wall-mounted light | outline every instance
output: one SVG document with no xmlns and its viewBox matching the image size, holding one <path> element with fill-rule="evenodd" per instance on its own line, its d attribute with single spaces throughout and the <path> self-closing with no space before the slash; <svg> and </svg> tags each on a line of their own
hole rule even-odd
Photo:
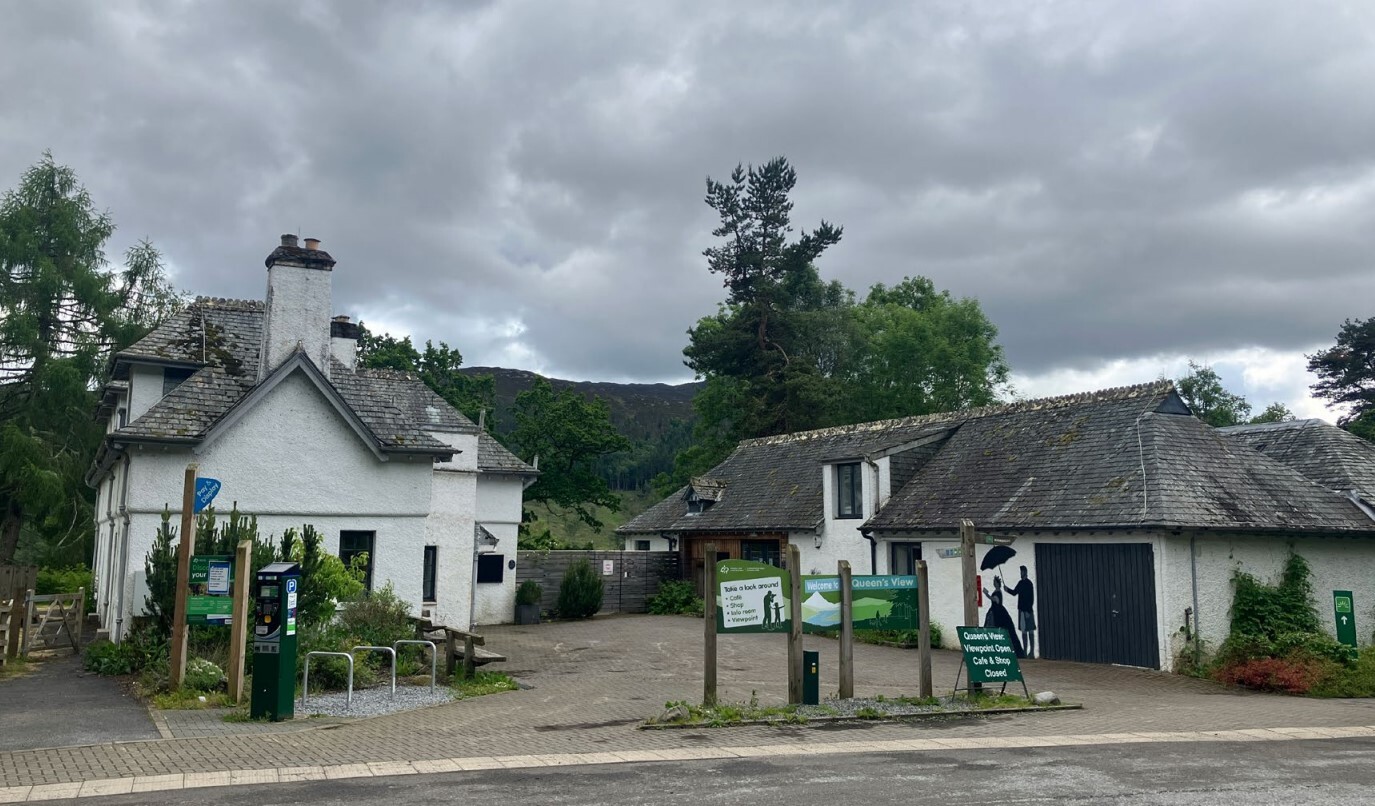
<svg viewBox="0 0 1375 806">
<path fill-rule="evenodd" d="M 814 544 L 816 549 L 820 549 L 822 546 L 822 535 L 816 535 L 814 539 Z"/>
<path fill-rule="evenodd" d="M 479 554 L 488 554 L 494 552 L 499 542 L 498 538 L 490 534 L 484 534 L 476 540 L 476 552 Z"/>
</svg>

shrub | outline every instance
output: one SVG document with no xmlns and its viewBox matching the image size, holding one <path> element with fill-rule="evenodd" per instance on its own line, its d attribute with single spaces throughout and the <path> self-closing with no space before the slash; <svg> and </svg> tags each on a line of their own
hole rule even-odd
<svg viewBox="0 0 1375 806">
<path fill-rule="evenodd" d="M 557 607 L 559 617 L 573 619 L 591 618 L 601 607 L 603 596 L 603 585 L 601 579 L 593 570 L 589 561 L 582 559 L 569 566 L 560 585 Z"/>
<path fill-rule="evenodd" d="M 1375 697 L 1375 647 L 1366 647 L 1360 651 L 1356 660 L 1348 666 L 1336 667 L 1335 672 L 1314 686 L 1310 693 L 1316 696 L 1327 697 L 1362 698 Z"/>
<path fill-rule="evenodd" d="M 306 523 L 298 533 L 295 529 L 287 529 L 282 535 L 279 555 L 282 560 L 296 562 L 301 566 L 301 579 L 297 610 L 299 622 L 303 624 L 323 624 L 334 618 L 337 602 L 353 600 L 365 592 L 362 574 L 346 566 L 340 558 L 323 550 L 321 534 L 311 525 Z"/>
<path fill-rule="evenodd" d="M 704 600 L 696 594 L 694 583 L 688 581 L 665 581 L 656 594 L 647 601 L 648 612 L 652 614 L 667 615 L 679 614 L 684 615 L 703 616 Z"/>
<path fill-rule="evenodd" d="M 1259 690 L 1296 694 L 1306 694 L 1331 673 L 1330 663 L 1314 657 L 1297 654 L 1287 658 L 1257 658 L 1220 666 L 1213 675 L 1221 682 Z"/>
<path fill-rule="evenodd" d="M 132 654 L 126 649 L 125 645 L 116 644 L 106 639 L 100 639 L 90 643 L 83 649 L 83 665 L 88 670 L 102 676 L 113 676 L 130 674 L 134 671 Z"/>
<path fill-rule="evenodd" d="M 218 688 L 224 676 L 223 671 L 214 663 L 203 658 L 193 658 L 188 661 L 183 679 L 183 686 L 197 691 L 206 692 L 212 691 Z"/>
<path fill-rule="evenodd" d="M 390 646 L 397 640 L 414 638 L 415 628 L 409 618 L 409 604 L 397 596 L 390 582 L 380 589 L 345 604 L 338 620 L 340 627 L 360 644 Z"/>
<path fill-rule="evenodd" d="M 65 593 L 74 593 L 79 589 L 84 588 L 87 594 L 88 600 L 93 600 L 91 571 L 83 566 L 74 565 L 63 568 L 43 568 L 38 571 L 35 587 L 35 595 L 47 595 Z"/>
<path fill-rule="evenodd" d="M 170 636 L 176 595 L 177 555 L 175 547 L 176 529 L 172 527 L 170 511 L 165 507 L 161 516 L 161 522 L 151 549 L 145 559 L 145 573 L 148 590 L 145 600 L 146 611 L 153 617 L 155 629 L 162 635 Z"/>
<path fill-rule="evenodd" d="M 536 605 L 540 604 L 542 597 L 542 588 L 538 583 L 532 580 L 525 580 L 517 589 L 515 601 L 516 605 Z"/>
</svg>

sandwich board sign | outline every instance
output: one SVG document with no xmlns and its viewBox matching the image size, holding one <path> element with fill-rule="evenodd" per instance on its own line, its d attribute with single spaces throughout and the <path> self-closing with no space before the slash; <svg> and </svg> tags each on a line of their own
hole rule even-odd
<svg viewBox="0 0 1375 806">
<path fill-rule="evenodd" d="M 961 627 L 956 628 L 962 652 L 963 670 L 967 672 L 969 684 L 1003 684 L 1004 688 L 1008 682 L 1021 682 L 1025 686 L 1016 655 L 1006 630 L 992 627 Z M 957 677 L 956 689 L 959 689 Z"/>
</svg>

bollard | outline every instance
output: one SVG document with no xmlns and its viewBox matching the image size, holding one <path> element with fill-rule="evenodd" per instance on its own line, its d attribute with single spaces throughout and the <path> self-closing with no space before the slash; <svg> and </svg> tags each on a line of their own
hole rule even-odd
<svg viewBox="0 0 1375 806">
<path fill-rule="evenodd" d="M 819 651 L 803 651 L 803 694 L 802 703 L 806 705 L 819 705 Z"/>
</svg>

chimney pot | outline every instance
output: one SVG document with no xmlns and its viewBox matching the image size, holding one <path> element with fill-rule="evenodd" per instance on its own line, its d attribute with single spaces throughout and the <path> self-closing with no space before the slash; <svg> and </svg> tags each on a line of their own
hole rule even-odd
<svg viewBox="0 0 1375 806">
<path fill-rule="evenodd" d="M 351 320 L 350 316 L 346 315 L 337 315 L 332 318 L 332 321 L 336 322 L 345 323 L 349 323 Z"/>
<path fill-rule="evenodd" d="M 320 244 L 320 240 L 315 238 L 304 238 L 305 248 L 308 250 L 317 250 Z"/>
<path fill-rule="evenodd" d="M 281 234 L 281 246 L 286 247 L 298 247 L 298 237 L 294 234 Z"/>
</svg>

